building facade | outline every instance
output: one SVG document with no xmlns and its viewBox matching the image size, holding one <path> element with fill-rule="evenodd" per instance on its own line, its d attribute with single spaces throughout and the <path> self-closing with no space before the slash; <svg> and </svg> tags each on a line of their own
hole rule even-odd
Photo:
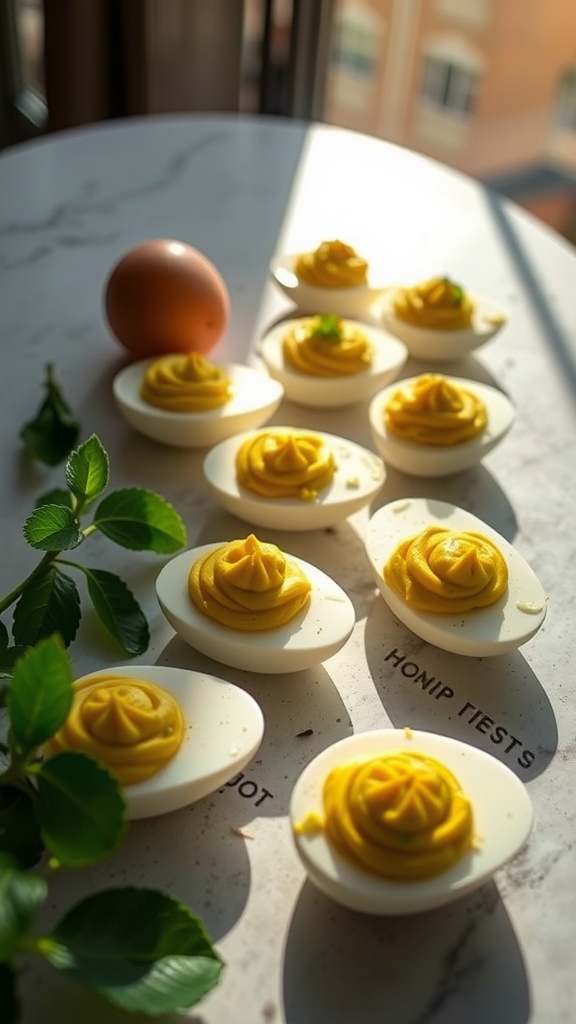
<svg viewBox="0 0 576 1024">
<path fill-rule="evenodd" d="M 432 156 L 501 189 L 561 231 L 573 224 L 576 207 L 576 3 L 572 0 L 339 0 L 334 26 L 331 66 L 326 91 L 325 118 L 328 122 L 377 135 Z"/>
</svg>

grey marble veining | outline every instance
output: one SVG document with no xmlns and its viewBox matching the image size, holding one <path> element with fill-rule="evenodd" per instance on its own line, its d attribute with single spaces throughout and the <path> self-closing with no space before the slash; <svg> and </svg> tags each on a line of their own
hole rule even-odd
<svg viewBox="0 0 576 1024">
<path fill-rule="evenodd" d="M 58 482 L 58 474 L 30 465 L 19 450 L 18 429 L 39 403 L 44 365 L 50 361 L 87 434 L 97 432 L 110 453 L 114 485 L 150 486 L 174 502 L 187 522 L 190 544 L 231 537 L 239 522 L 217 508 L 201 477 L 202 453 L 164 449 L 131 432 L 114 407 L 110 383 L 125 359 L 102 318 L 101 291 L 112 264 L 131 246 L 150 237 L 179 237 L 208 254 L 229 282 L 233 315 L 213 358 L 255 359 L 261 332 L 292 307 L 270 282 L 267 267 L 273 253 L 311 247 L 323 238 L 341 236 L 369 254 L 392 283 L 447 272 L 508 308 L 509 321 L 497 339 L 449 371 L 498 384 L 518 406 L 516 422 L 508 436 L 478 469 L 441 480 L 418 481 L 391 469 L 374 507 L 403 496 L 440 497 L 470 509 L 512 541 L 532 565 L 549 593 L 549 612 L 541 632 L 518 652 L 490 659 L 463 659 L 426 645 L 395 620 L 373 586 L 362 549 L 368 511 L 324 534 L 290 536 L 291 549 L 333 575 L 352 597 L 358 622 L 347 647 L 322 666 L 291 676 L 264 677 L 218 666 L 176 639 L 158 609 L 152 586 L 160 563 L 90 539 L 90 560 L 123 576 L 135 590 L 151 624 L 152 643 L 144 660 L 221 673 L 256 696 L 267 720 L 265 740 L 245 775 L 258 787 L 253 799 L 244 799 L 234 784 L 181 812 L 134 824 L 120 853 L 106 865 L 57 878 L 49 918 L 88 889 L 129 882 L 165 887 L 199 911 L 228 965 L 221 986 L 189 1016 L 197 1024 L 330 1024 L 349 1020 L 359 1024 L 572 1024 L 576 994 L 573 958 L 576 912 L 574 779 L 576 758 L 574 587 L 576 468 L 576 258 L 565 242 L 466 178 L 401 149 L 347 132 L 282 121 L 183 116 L 124 122 L 60 135 L 16 148 L 0 157 L 0 391 L 4 593 L 36 560 L 20 539 L 21 525 L 37 494 Z M 292 785 L 306 763 L 323 748 L 354 731 L 407 724 L 453 735 L 496 755 L 528 785 L 535 805 L 535 828 L 523 852 L 480 891 L 437 912 L 397 919 L 364 917 L 334 905 L 307 883 L 293 848 L 286 817 Z M 95 1023 L 125 1019 L 43 969 L 33 969 L 25 982 L 25 1024 Z M 274 418 L 341 433 L 370 446 L 367 412 L 361 405 L 339 413 L 305 411 L 286 404 Z M 87 615 L 71 651 L 78 674 L 119 662 Z M 438 700 L 416 684 L 408 663 L 443 681 L 445 693 Z M 248 826 L 252 840 L 231 830 Z M 287 535 L 269 535 L 288 549 Z"/>
</svg>

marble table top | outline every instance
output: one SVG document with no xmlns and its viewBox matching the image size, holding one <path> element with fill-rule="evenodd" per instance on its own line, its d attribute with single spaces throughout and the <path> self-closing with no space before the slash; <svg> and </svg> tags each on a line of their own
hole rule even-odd
<svg viewBox="0 0 576 1024">
<path fill-rule="evenodd" d="M 515 544 L 537 573 L 550 597 L 544 628 L 519 651 L 484 660 L 448 654 L 417 639 L 389 613 L 366 569 L 362 539 L 369 513 L 358 513 L 333 531 L 290 536 L 290 550 L 319 565 L 347 590 L 357 611 L 354 633 L 341 652 L 319 667 L 289 676 L 265 676 L 224 668 L 177 640 L 158 608 L 153 585 L 159 565 L 157 556 L 139 556 L 94 540 L 91 557 L 124 577 L 136 594 L 151 624 L 151 646 L 141 662 L 181 666 L 221 675 L 254 694 L 265 714 L 264 743 L 241 777 L 189 808 L 133 824 L 121 851 L 105 865 L 56 878 L 52 915 L 90 889 L 129 882 L 168 889 L 201 916 L 227 965 L 221 985 L 189 1015 L 196 1024 L 336 1024 L 465 1024 L 567 1024 L 575 1019 L 576 817 L 575 591 L 576 253 L 532 218 L 463 176 L 390 144 L 333 128 L 279 120 L 186 116 L 128 121 L 57 135 L 9 150 L 0 157 L 0 436 L 3 524 L 3 593 L 36 562 L 20 535 L 23 519 L 38 493 L 58 484 L 58 475 L 25 459 L 17 433 L 39 404 L 45 364 L 51 362 L 86 435 L 96 431 L 110 454 L 113 486 L 148 486 L 170 499 L 184 517 L 191 545 L 234 538 L 239 522 L 219 508 L 201 479 L 202 452 L 163 448 L 130 430 L 114 406 L 110 383 L 125 359 L 104 321 L 101 300 L 105 277 L 123 251 L 150 237 L 174 237 L 198 247 L 220 268 L 231 293 L 230 325 L 212 358 L 257 361 L 258 339 L 269 324 L 291 311 L 290 302 L 269 279 L 268 264 L 274 253 L 314 248 L 323 237 L 353 240 L 394 284 L 444 272 L 504 305 L 510 315 L 506 328 L 474 357 L 448 366 L 451 373 L 498 384 L 518 406 L 513 430 L 479 468 L 439 480 L 417 480 L 390 469 L 377 504 L 414 495 L 437 497 L 468 508 Z M 290 791 L 301 770 L 321 749 L 353 732 L 393 725 L 429 729 L 465 740 L 501 759 L 527 784 L 536 809 L 533 832 L 524 850 L 484 888 L 444 909 L 402 919 L 361 916 L 330 902 L 307 881 L 293 846 L 287 819 Z M 126 1019 L 45 968 L 33 968 L 23 981 L 25 1024 L 62 1024 Z M 343 434 L 370 447 L 366 409 L 314 412 L 285 403 L 274 419 Z M 87 615 L 70 650 L 77 675 L 121 662 Z M 416 681 L 421 672 L 444 683 L 430 694 Z M 287 549 L 287 535 L 268 535 Z M 423 368 L 406 364 L 404 377 Z"/>
</svg>

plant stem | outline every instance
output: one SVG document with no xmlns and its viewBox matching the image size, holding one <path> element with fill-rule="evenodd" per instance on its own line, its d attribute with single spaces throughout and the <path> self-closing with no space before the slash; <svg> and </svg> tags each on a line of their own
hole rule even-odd
<svg viewBox="0 0 576 1024">
<path fill-rule="evenodd" d="M 0 614 L 7 610 L 21 595 L 29 583 L 44 572 L 46 568 L 56 560 L 61 552 L 59 551 L 47 551 L 38 564 L 26 578 L 2 599 L 0 599 Z M 90 524 L 81 531 L 84 539 L 98 530 L 94 524 Z M 75 514 L 78 519 L 84 510 L 85 502 L 78 502 L 77 506 L 75 510 Z"/>
<path fill-rule="evenodd" d="M 53 940 L 48 937 L 28 935 L 24 935 L 18 941 L 16 952 L 19 954 L 34 954 L 44 956 L 51 952 L 56 946 Z"/>
<path fill-rule="evenodd" d="M 10 592 L 4 598 L 0 599 L 0 615 L 15 602 L 21 595 L 29 583 L 44 572 L 47 567 L 58 557 L 59 551 L 47 551 L 38 564 L 26 578 Z"/>
<path fill-rule="evenodd" d="M 4 786 L 8 786 L 12 788 L 21 790 L 25 792 L 29 792 L 30 788 L 26 780 L 19 765 L 10 764 L 6 770 L 0 774 L 0 787 Z"/>
</svg>

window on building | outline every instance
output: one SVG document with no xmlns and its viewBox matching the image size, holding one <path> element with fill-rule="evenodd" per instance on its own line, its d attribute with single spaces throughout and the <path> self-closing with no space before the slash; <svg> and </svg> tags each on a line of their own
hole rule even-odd
<svg viewBox="0 0 576 1024">
<path fill-rule="evenodd" d="M 472 113 L 478 89 L 478 74 L 468 67 L 437 55 L 426 55 L 424 59 L 423 73 L 420 90 L 420 95 L 423 101 L 456 116 L 465 117 Z"/>
<path fill-rule="evenodd" d="M 438 17 L 458 23 L 469 28 L 484 28 L 488 22 L 490 10 L 490 0 L 435 0 L 435 12 Z"/>
<path fill-rule="evenodd" d="M 375 34 L 372 22 L 367 20 L 365 16 L 361 18 L 353 12 L 343 14 L 335 23 L 333 37 L 332 61 L 336 68 L 359 79 L 370 80 L 375 71 L 378 43 L 378 38 Z"/>
<path fill-rule="evenodd" d="M 576 67 L 566 72 L 562 77 L 560 83 L 555 110 L 555 115 L 554 119 L 556 127 L 576 133 Z"/>
<path fill-rule="evenodd" d="M 385 25 L 383 18 L 365 5 L 354 0 L 338 0 L 333 14 L 323 113 L 324 118 L 349 125 L 366 127 L 367 111 L 372 111 L 376 101 L 377 87 L 383 59 Z"/>
</svg>

